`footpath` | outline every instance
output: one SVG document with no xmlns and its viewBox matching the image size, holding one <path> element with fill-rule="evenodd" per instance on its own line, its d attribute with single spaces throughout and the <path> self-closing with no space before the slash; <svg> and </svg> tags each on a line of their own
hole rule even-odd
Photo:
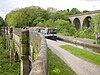
<svg viewBox="0 0 100 75">
<path fill-rule="evenodd" d="M 79 58 L 80 57 L 77 57 L 65 50 L 59 47 L 61 45 L 67 44 L 65 43 L 67 42 L 60 41 L 56 40 L 58 41 L 54 41 L 52 40 L 46 39 L 48 47 L 59 57 L 68 65 L 72 68 L 73 72 L 74 71 L 79 75 L 100 75 L 100 65 L 96 65 L 94 64 Z M 77 38 L 77 41 L 82 43 L 86 41 L 87 45 L 88 44 L 92 44 L 94 41 L 95 40 L 90 40 L 90 39 L 84 40 L 83 38 L 83 40 L 79 38 Z M 72 37 L 68 37 L 66 38 L 68 42 L 68 39 L 71 40 L 72 43 L 73 39 L 76 44 L 76 37 L 74 40 Z M 96 47 L 99 47 L 97 44 Z M 65 38 L 64 36 L 63 38 Z M 88 40 L 88 43 L 87 41 Z"/>
</svg>

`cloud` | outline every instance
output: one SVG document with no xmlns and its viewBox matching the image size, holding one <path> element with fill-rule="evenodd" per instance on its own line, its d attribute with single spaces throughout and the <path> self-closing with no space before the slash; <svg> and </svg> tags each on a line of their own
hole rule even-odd
<svg viewBox="0 0 100 75">
<path fill-rule="evenodd" d="M 0 12 L 4 12 L 1 14 L 9 12 L 14 9 L 17 8 L 21 8 L 30 6 L 34 5 L 35 6 L 39 6 L 46 9 L 48 7 L 52 7 L 56 8 L 60 10 L 62 9 L 62 10 L 66 9 L 64 10 L 68 9 L 77 8 L 82 11 L 83 10 L 95 10 L 100 9 L 100 3 L 99 5 L 100 1 L 100 0 L 0 0 Z"/>
<path fill-rule="evenodd" d="M 100 1 L 98 0 L 83 0 L 86 1 Z"/>
<path fill-rule="evenodd" d="M 5 15 L 9 12 L 0 12 L 0 16 L 4 19 L 5 19 Z"/>
</svg>

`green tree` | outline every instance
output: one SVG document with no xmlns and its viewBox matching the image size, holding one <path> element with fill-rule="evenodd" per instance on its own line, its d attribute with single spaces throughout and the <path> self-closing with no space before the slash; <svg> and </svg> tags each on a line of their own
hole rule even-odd
<svg viewBox="0 0 100 75">
<path fill-rule="evenodd" d="M 44 26 L 47 27 L 54 27 L 54 21 L 51 19 L 47 20 L 45 23 L 44 21 Z"/>
<path fill-rule="evenodd" d="M 0 27 L 4 26 L 5 25 L 4 21 L 2 17 L 0 17 Z"/>
<path fill-rule="evenodd" d="M 83 10 L 83 13 L 85 13 L 89 12 L 89 10 Z"/>
<path fill-rule="evenodd" d="M 6 19 L 5 19 L 8 26 L 12 26 L 12 25 L 16 27 L 22 27 L 27 25 L 28 26 L 33 25 L 34 26 L 42 20 L 45 19 L 43 20 L 48 20 L 48 12 L 45 10 L 37 6 L 30 6 L 32 7 L 21 8 L 23 9 L 14 10 L 9 13 L 6 15 Z"/>
<path fill-rule="evenodd" d="M 84 28 L 81 30 L 77 30 L 74 36 L 74 37 L 87 38 L 94 39 L 95 37 L 94 31 L 90 28 L 92 27 L 86 28 L 88 27 Z"/>
<path fill-rule="evenodd" d="M 44 23 L 43 22 L 39 22 L 36 26 L 44 27 Z"/>
<path fill-rule="evenodd" d="M 70 12 L 69 11 L 69 15 L 73 15 L 81 13 L 77 8 L 72 8 Z"/>
<path fill-rule="evenodd" d="M 60 10 L 58 11 L 57 11 L 56 15 L 57 13 L 57 19 L 61 19 L 66 20 L 68 16 L 68 14 L 69 14 L 67 10 L 62 10 L 64 11 Z"/>
<path fill-rule="evenodd" d="M 52 7 L 48 7 L 47 10 L 49 13 L 56 13 L 57 11 L 57 9 Z"/>
<path fill-rule="evenodd" d="M 39 22 L 36 26 L 48 27 L 52 27 L 53 29 L 54 25 L 54 21 L 51 19 L 48 20 L 43 22 Z"/>
<path fill-rule="evenodd" d="M 66 20 L 68 16 L 69 12 L 66 10 L 57 10 L 54 12 L 50 12 L 50 9 L 49 12 L 49 16 L 48 14 L 49 18 L 50 19 L 51 19 L 55 21 L 59 19 L 61 19 Z M 48 11 L 48 10 L 47 9 L 47 11 Z"/>
<path fill-rule="evenodd" d="M 96 32 L 100 32 L 100 13 L 94 16 L 93 17 L 91 21 L 91 26 L 95 33 Z"/>
<path fill-rule="evenodd" d="M 55 21 L 55 26 L 58 30 L 58 34 L 59 33 L 63 35 L 71 36 L 74 35 L 74 34 L 76 30 L 74 26 L 75 25 L 73 25 L 68 21 L 63 20 L 59 19 L 60 20 Z"/>
<path fill-rule="evenodd" d="M 46 21 L 45 20 L 45 19 L 41 17 L 38 17 L 33 21 L 32 26 L 36 26 L 38 23 Z"/>
</svg>

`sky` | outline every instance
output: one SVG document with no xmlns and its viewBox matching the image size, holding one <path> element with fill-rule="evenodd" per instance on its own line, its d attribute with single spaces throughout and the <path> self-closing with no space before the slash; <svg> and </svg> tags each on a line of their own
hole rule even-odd
<svg viewBox="0 0 100 75">
<path fill-rule="evenodd" d="M 92 11 L 96 10 L 100 10 L 100 0 L 0 0 L 0 16 L 4 18 L 5 18 L 5 15 L 10 12 L 10 11 L 18 8 L 22 8 L 30 6 L 40 6 L 40 7 L 45 9 L 49 7 L 57 8 L 59 10 L 63 10 L 70 9 L 71 10 L 73 8 L 77 8 L 81 11 L 86 10 Z"/>
</svg>

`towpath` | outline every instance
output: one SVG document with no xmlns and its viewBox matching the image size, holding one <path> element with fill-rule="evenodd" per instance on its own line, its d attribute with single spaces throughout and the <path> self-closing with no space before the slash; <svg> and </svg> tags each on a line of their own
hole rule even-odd
<svg viewBox="0 0 100 75">
<path fill-rule="evenodd" d="M 46 39 L 48 46 L 54 53 L 58 56 L 67 64 L 78 74 L 81 75 L 100 75 L 100 66 L 98 65 L 93 64 L 84 60 L 77 57 L 65 50 L 59 47 L 61 45 L 66 44 L 66 42 L 58 41 L 59 40 L 55 41 L 47 39 Z"/>
</svg>

